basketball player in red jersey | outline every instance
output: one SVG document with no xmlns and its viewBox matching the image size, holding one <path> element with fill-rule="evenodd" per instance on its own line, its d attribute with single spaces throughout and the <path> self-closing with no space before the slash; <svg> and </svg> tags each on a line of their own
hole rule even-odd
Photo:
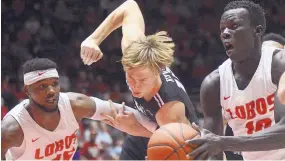
<svg viewBox="0 0 285 161">
<path fill-rule="evenodd" d="M 218 137 L 206 137 L 213 136 L 222 135 L 223 131 L 222 121 L 223 115 L 233 131 L 234 135 L 243 138 L 249 138 L 259 131 L 268 130 L 275 124 L 275 120 L 278 121 L 278 114 L 274 119 L 274 93 L 276 92 L 278 83 L 282 74 L 285 70 L 284 50 L 282 51 L 275 47 L 266 46 L 262 47 L 262 36 L 266 28 L 266 22 L 263 10 L 259 5 L 249 1 L 233 1 L 226 6 L 220 22 L 221 36 L 226 52 L 229 57 L 218 69 L 214 71 L 205 78 L 202 84 L 200 93 L 201 97 L 201 103 L 204 115 L 204 128 L 207 133 L 203 134 L 201 139 L 188 142 L 201 145 L 189 155 L 196 157 L 196 159 L 202 160 L 215 155 L 217 159 L 222 159 L 221 151 L 228 150 L 243 151 L 243 148 L 234 148 L 242 146 L 236 142 L 228 140 L 223 140 Z M 274 149 L 270 144 L 271 148 L 260 146 L 262 141 L 253 143 L 245 144 L 244 148 L 251 148 L 250 152 L 244 151 L 242 153 L 244 160 L 261 160 L 270 159 L 274 160 L 285 159 L 285 149 L 265 151 L 263 150 Z M 280 144 L 274 147 L 281 148 Z"/>
<path fill-rule="evenodd" d="M 29 98 L 16 105 L 4 118 L 1 123 L 1 151 L 2 159 L 6 158 L 9 160 L 71 160 L 77 147 L 77 143 L 76 132 L 79 128 L 79 122 L 84 118 L 88 118 L 96 120 L 102 120 L 103 118 L 100 114 L 111 112 L 110 103 L 96 98 L 77 93 L 60 93 L 59 78 L 55 63 L 48 59 L 42 58 L 38 58 L 27 61 L 23 66 L 25 91 Z M 139 128 L 139 132 L 135 133 L 138 129 L 133 131 L 132 135 L 139 135 L 148 136 L 149 128 L 148 130 L 138 123 L 135 125 L 131 122 L 127 125 L 131 128 Z M 142 120 L 142 124 L 147 118 L 141 115 L 133 109 L 126 107 L 128 111 L 132 112 L 138 121 Z M 119 109 L 123 105 L 111 103 L 111 105 Z M 146 124 L 149 125 L 151 121 L 147 120 Z"/>
<path fill-rule="evenodd" d="M 121 43 L 122 53 L 122 63 L 125 73 L 128 86 L 133 96 L 134 108 L 160 126 L 173 122 L 180 122 L 188 124 L 193 121 L 197 122 L 197 117 L 195 113 L 193 105 L 187 93 L 179 80 L 169 68 L 174 60 L 174 44 L 171 38 L 163 31 L 150 35 L 145 35 L 145 26 L 143 16 L 137 3 L 133 0 L 128 0 L 113 11 L 87 39 L 82 42 L 81 47 L 81 57 L 84 63 L 89 65 L 101 58 L 103 54 L 100 50 L 99 46 L 104 39 L 114 30 L 122 26 L 123 36 Z M 147 145 L 149 139 L 142 137 L 136 137 L 129 135 L 125 138 L 120 160 L 144 160 L 146 155 Z M 118 120 L 117 116 L 123 114 L 114 112 L 113 116 L 106 116 L 112 126 L 119 128 L 129 121 L 124 119 Z"/>
</svg>

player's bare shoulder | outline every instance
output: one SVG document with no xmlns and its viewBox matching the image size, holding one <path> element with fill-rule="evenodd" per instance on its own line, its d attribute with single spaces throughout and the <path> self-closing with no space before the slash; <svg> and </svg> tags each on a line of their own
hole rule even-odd
<svg viewBox="0 0 285 161">
<path fill-rule="evenodd" d="M 220 77 L 218 69 L 216 69 L 208 75 L 206 76 L 202 83 L 200 91 L 200 96 L 201 102 L 203 107 L 208 107 L 208 106 L 204 104 L 212 104 L 212 106 L 216 105 L 220 105 Z"/>
<path fill-rule="evenodd" d="M 281 50 L 278 50 L 274 51 L 274 53 L 272 61 L 272 67 L 271 71 L 272 75 L 272 82 L 277 85 L 281 76 L 285 70 L 285 49 Z"/>
<path fill-rule="evenodd" d="M 71 92 L 67 92 L 69 93 L 66 93 L 69 99 L 74 115 L 78 121 L 82 121 L 80 120 L 85 117 L 89 117 L 93 116 L 96 110 L 96 105 L 94 101 L 90 98 L 87 96 L 83 94 Z"/>
<path fill-rule="evenodd" d="M 14 147 L 19 147 L 23 143 L 24 137 L 24 133 L 20 125 L 16 120 L 15 118 L 11 116 L 8 116 L 4 118 L 1 123 L 1 151 L 2 159 L 5 155 L 5 154 L 9 148 Z"/>
<path fill-rule="evenodd" d="M 216 96 L 218 91 L 220 94 L 219 90 L 220 92 L 220 77 L 218 69 L 215 70 L 205 77 L 205 78 L 202 83 L 201 87 L 201 91 L 203 94 L 203 95 L 207 94 L 208 95 L 215 94 Z"/>
</svg>

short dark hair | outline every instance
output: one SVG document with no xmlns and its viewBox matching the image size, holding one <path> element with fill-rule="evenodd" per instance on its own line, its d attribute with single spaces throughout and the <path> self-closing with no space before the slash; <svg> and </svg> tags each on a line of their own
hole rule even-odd
<svg viewBox="0 0 285 161">
<path fill-rule="evenodd" d="M 262 7 L 258 4 L 248 0 L 238 0 L 228 3 L 227 5 L 224 9 L 224 12 L 228 11 L 228 10 L 240 8 L 244 8 L 249 12 L 250 18 L 252 25 L 257 26 L 257 25 L 261 25 L 263 28 L 263 34 L 266 30 L 266 20 L 264 11 Z"/>
<path fill-rule="evenodd" d="M 23 65 L 23 74 L 24 74 L 34 71 L 40 70 L 44 70 L 53 68 L 57 68 L 57 64 L 51 60 L 46 58 L 34 58 L 34 59 L 26 61 Z"/>
<path fill-rule="evenodd" d="M 267 41 L 271 40 L 279 43 L 283 45 L 285 45 L 285 38 L 278 34 L 274 33 L 267 33 L 269 34 L 265 34 L 263 37 L 263 41 Z"/>
</svg>

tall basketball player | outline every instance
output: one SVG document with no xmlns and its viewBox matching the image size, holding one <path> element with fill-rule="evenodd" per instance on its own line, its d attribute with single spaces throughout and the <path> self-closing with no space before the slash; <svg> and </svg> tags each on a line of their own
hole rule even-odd
<svg viewBox="0 0 285 161">
<path fill-rule="evenodd" d="M 25 90 L 26 93 L 29 98 L 16 105 L 4 118 L 1 123 L 1 157 L 10 160 L 71 160 L 77 147 L 77 139 L 75 134 L 79 127 L 78 122 L 84 118 L 88 118 L 96 120 L 102 120 L 103 118 L 100 114 L 112 112 L 108 101 L 104 101 L 94 97 L 88 97 L 85 95 L 77 93 L 60 93 L 59 78 L 55 63 L 48 59 L 41 58 L 28 61 L 23 65 Z M 150 120 L 146 121 L 147 117 L 141 115 L 133 109 L 126 107 L 126 110 L 132 112 L 140 124 L 144 122 L 148 125 L 143 126 L 138 123 L 135 127 L 132 123 L 127 125 L 137 129 L 130 134 L 136 135 L 149 135 L 148 131 L 152 129 L 144 129 L 144 126 L 150 127 Z M 113 103 L 111 105 L 118 109 L 123 105 Z M 140 129 L 139 133 L 134 132 L 139 130 Z"/>
<path fill-rule="evenodd" d="M 218 135 L 222 135 L 222 116 L 224 115 L 235 136 L 242 136 L 247 137 L 265 129 L 269 129 L 275 124 L 274 111 L 274 94 L 277 89 L 278 82 L 282 74 L 285 70 L 284 52 L 277 48 L 269 46 L 261 47 L 262 41 L 262 36 L 266 28 L 266 22 L 263 10 L 259 5 L 249 1 L 233 1 L 226 6 L 220 22 L 221 36 L 226 52 L 229 57 L 221 66 L 206 77 L 203 82 L 201 88 L 201 102 L 204 113 L 204 128 Z M 242 151 L 242 149 L 234 148 L 236 145 L 230 141 L 222 142 L 226 144 L 214 144 L 217 143 L 222 143 L 218 140 L 211 138 L 214 140 L 201 143 L 199 148 L 190 155 L 202 160 L 219 153 L 224 150 L 235 149 L 234 151 Z M 285 159 L 285 149 L 266 151 L 266 147 L 259 146 L 260 143 L 250 145 L 249 147 L 255 146 L 255 152 L 241 152 L 245 160 Z M 215 145 L 215 148 L 206 148 L 210 145 Z M 230 145 L 228 149 L 224 149 L 224 145 Z M 198 143 L 193 140 L 189 143 Z"/>
<path fill-rule="evenodd" d="M 99 48 L 100 43 L 114 30 L 121 26 L 123 31 L 122 46 L 122 64 L 126 75 L 126 79 L 133 96 L 134 104 L 135 108 L 160 126 L 166 124 L 173 122 L 180 122 L 188 124 L 189 122 L 197 121 L 193 106 L 187 93 L 177 77 L 172 72 L 169 68 L 173 61 L 174 45 L 171 38 L 166 35 L 166 32 L 159 32 L 153 35 L 145 36 L 145 26 L 142 14 L 136 2 L 132 0 L 128 0 L 120 6 L 109 15 L 101 24 L 81 45 L 81 57 L 84 63 L 89 65 L 98 60 L 102 57 L 102 53 Z M 147 138 L 128 135 L 125 140 L 120 158 L 120 160 L 144 160 L 146 155 L 147 145 L 149 139 Z M 111 117 L 107 117 L 113 126 L 119 122 L 115 120 L 115 116 Z M 127 121 L 119 123 L 123 127 L 127 122 Z"/>
<path fill-rule="evenodd" d="M 282 49 L 284 48 L 285 42 L 285 38 L 278 34 L 272 33 L 267 33 L 269 34 L 265 34 L 262 39 L 262 48 L 265 48 L 269 46 L 272 47 L 276 47 Z M 242 155 L 241 157 L 240 152 L 224 151 L 227 160 L 243 160 Z M 231 128 L 227 125 L 225 129 L 225 136 L 233 136 L 233 133 Z"/>
</svg>

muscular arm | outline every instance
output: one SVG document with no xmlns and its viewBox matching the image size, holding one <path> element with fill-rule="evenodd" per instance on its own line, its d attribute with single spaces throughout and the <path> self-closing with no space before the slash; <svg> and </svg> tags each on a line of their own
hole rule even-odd
<svg viewBox="0 0 285 161">
<path fill-rule="evenodd" d="M 5 159 L 5 155 L 8 150 L 9 149 L 13 147 L 20 147 L 24 139 L 24 134 L 20 126 L 16 120 L 11 116 L 7 116 L 1 123 L 1 159 L 3 160 Z"/>
<path fill-rule="evenodd" d="M 143 17 L 139 7 L 135 1 L 133 0 L 128 0 L 125 2 L 112 12 L 100 25 L 88 38 L 94 39 L 97 45 L 100 45 L 103 40 L 113 31 L 118 28 L 122 26 L 123 36 L 122 43 L 122 47 L 123 51 L 132 41 L 136 40 L 142 36 L 144 36 L 145 30 L 145 26 Z"/>
<path fill-rule="evenodd" d="M 200 92 L 201 106 L 203 110 L 204 118 L 204 123 L 203 128 L 204 128 L 218 135 L 223 135 L 223 125 L 222 108 L 220 104 L 220 79 L 219 74 L 217 69 L 210 74 L 206 77 L 202 83 Z M 220 154 L 216 155 L 213 159 L 222 160 L 223 156 L 221 152 Z"/>
<path fill-rule="evenodd" d="M 162 126 L 166 124 L 174 122 L 178 122 L 188 124 L 190 125 L 190 123 L 188 119 L 186 118 L 185 113 L 185 106 L 182 102 L 178 101 L 173 101 L 166 103 L 157 113 L 155 117 L 156 117 L 157 123 L 158 121 L 159 126 Z"/>
<path fill-rule="evenodd" d="M 110 104 L 108 101 L 101 100 L 97 98 L 91 98 L 85 95 L 77 93 L 67 93 L 68 96 L 75 116 L 78 122 L 82 120 L 83 118 L 87 118 L 95 120 L 100 120 L 102 121 L 101 113 L 110 113 L 111 109 Z M 149 119 L 141 114 L 137 111 L 127 106 L 125 110 L 131 112 L 134 116 L 137 121 L 136 127 L 137 128 L 133 130 L 138 130 L 140 131 L 135 132 L 140 134 L 140 136 L 146 137 L 150 137 L 153 133 L 150 131 L 154 131 L 155 128 L 156 130 L 157 125 L 149 120 Z M 113 103 L 116 109 L 119 110 L 122 106 L 122 105 L 115 103 Z M 127 131 L 123 131 L 128 133 L 130 133 Z"/>
</svg>

